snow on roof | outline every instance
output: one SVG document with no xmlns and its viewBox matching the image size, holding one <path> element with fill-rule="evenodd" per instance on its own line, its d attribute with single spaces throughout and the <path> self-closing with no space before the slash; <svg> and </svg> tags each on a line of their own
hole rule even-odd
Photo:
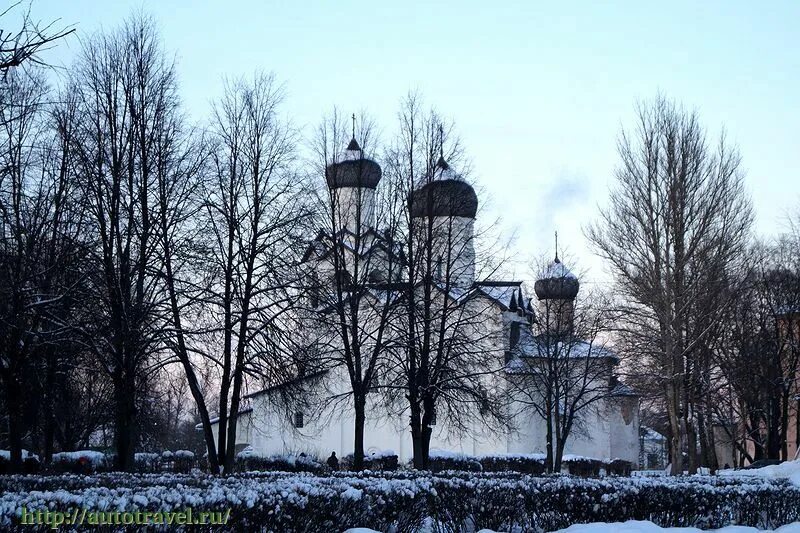
<svg viewBox="0 0 800 533">
<path fill-rule="evenodd" d="M 592 358 L 606 358 L 618 361 L 619 357 L 612 351 L 608 350 L 603 347 L 593 343 L 578 339 L 568 342 L 559 341 L 550 347 L 536 336 L 531 335 L 529 336 L 521 336 L 518 344 L 516 350 L 520 357 L 539 358 L 549 357 Z"/>
<path fill-rule="evenodd" d="M 522 281 L 488 281 L 478 282 L 475 284 L 479 291 L 497 303 L 505 310 L 509 308 L 512 297 L 518 299 L 521 291 Z M 523 302 L 526 306 L 530 301 L 530 298 L 525 298 L 523 294 Z"/>
<path fill-rule="evenodd" d="M 646 426 L 641 426 L 641 431 L 643 436 L 646 440 L 663 441 L 667 438 L 662 434 Z"/>
<path fill-rule="evenodd" d="M 557 258 L 549 264 L 542 274 L 542 279 L 572 278 L 577 280 L 577 277 Z"/>
<path fill-rule="evenodd" d="M 240 409 L 237 416 L 249 413 L 253 411 L 252 407 L 247 407 L 249 408 Z M 220 421 L 218 416 L 210 419 L 210 424 L 216 424 Z M 195 429 L 197 430 L 201 430 L 202 428 L 202 422 L 195 425 Z"/>
</svg>

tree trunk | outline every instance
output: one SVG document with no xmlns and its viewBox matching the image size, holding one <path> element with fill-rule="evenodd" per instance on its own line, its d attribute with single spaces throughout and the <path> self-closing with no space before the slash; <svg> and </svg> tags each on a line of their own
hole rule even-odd
<svg viewBox="0 0 800 533">
<path fill-rule="evenodd" d="M 115 386 L 115 446 L 117 455 L 116 460 L 116 468 L 121 471 L 133 471 L 135 466 L 134 456 L 137 429 L 136 408 L 136 400 L 135 396 L 136 388 L 133 376 L 120 375 Z"/>
<path fill-rule="evenodd" d="M 51 349 L 47 350 L 45 387 L 44 410 L 43 415 L 44 419 L 43 438 L 43 455 L 42 459 L 44 464 L 50 464 L 53 452 L 56 422 L 54 412 L 55 376 L 55 355 Z"/>
<path fill-rule="evenodd" d="M 21 473 L 23 469 L 22 466 L 22 426 L 24 418 L 22 415 L 22 405 L 20 395 L 21 393 L 19 383 L 11 371 L 6 381 L 6 403 L 8 410 L 8 436 L 10 456 L 10 473 Z"/>
<path fill-rule="evenodd" d="M 421 422 L 420 409 L 418 404 L 413 398 L 412 394 L 409 399 L 410 411 L 410 426 L 412 442 L 413 464 L 415 470 L 423 470 L 425 466 L 424 452 L 422 442 Z"/>
<path fill-rule="evenodd" d="M 358 394 L 354 394 L 354 412 L 355 416 L 354 421 L 354 441 L 353 464 L 353 470 L 358 471 L 363 470 L 364 464 L 364 439 L 365 417 L 365 399 Z"/>
<path fill-rule="evenodd" d="M 665 393 L 667 400 L 667 410 L 669 419 L 670 435 L 670 451 L 671 475 L 679 475 L 683 473 L 683 464 L 681 442 L 681 429 L 678 415 L 677 396 L 675 388 L 674 380 L 669 380 L 665 386 Z"/>
</svg>

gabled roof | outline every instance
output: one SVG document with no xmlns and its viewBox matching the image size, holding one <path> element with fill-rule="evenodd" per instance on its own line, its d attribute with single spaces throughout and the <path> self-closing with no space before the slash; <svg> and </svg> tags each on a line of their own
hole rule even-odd
<svg viewBox="0 0 800 533">
<path fill-rule="evenodd" d="M 334 241 L 354 254 L 358 253 L 360 257 L 366 257 L 378 250 L 385 252 L 389 256 L 394 258 L 399 262 L 403 262 L 404 255 L 400 247 L 373 228 L 368 229 L 361 234 L 361 250 L 356 250 L 355 243 L 358 236 L 348 228 L 343 228 L 332 235 L 320 230 L 315 237 L 309 242 L 302 259 L 303 263 L 308 261 L 313 253 L 317 252 L 317 260 L 324 259 L 332 253 Z"/>
<path fill-rule="evenodd" d="M 237 417 L 247 413 L 251 413 L 253 410 L 252 406 L 251 407 L 243 408 L 238 411 Z M 219 424 L 219 416 L 210 419 L 210 425 Z M 195 430 L 202 430 L 202 422 L 195 425 Z"/>
<path fill-rule="evenodd" d="M 521 336 L 520 341 L 514 351 L 515 351 L 518 357 L 531 358 L 542 358 L 547 357 L 548 350 L 553 351 L 560 350 L 559 357 L 582 358 L 587 358 L 587 357 L 600 359 L 605 358 L 618 362 L 619 358 L 614 352 L 603 347 L 579 339 L 566 343 L 559 341 L 556 347 L 550 348 L 545 344 L 541 342 L 541 336 L 529 335 Z"/>
<path fill-rule="evenodd" d="M 243 396 L 242 399 L 251 399 L 266 394 L 294 385 L 323 376 L 330 371 L 326 369 L 302 375 L 274 385 L 265 388 Z"/>
</svg>

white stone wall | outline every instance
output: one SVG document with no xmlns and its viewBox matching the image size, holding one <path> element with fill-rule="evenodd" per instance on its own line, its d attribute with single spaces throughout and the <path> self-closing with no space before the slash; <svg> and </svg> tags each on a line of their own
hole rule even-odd
<svg viewBox="0 0 800 533">
<path fill-rule="evenodd" d="M 469 288 L 475 280 L 474 223 L 474 219 L 466 217 L 454 217 L 442 216 L 433 218 L 431 225 L 433 266 L 433 275 L 450 280 L 450 284 L 457 287 Z M 414 220 L 414 232 L 416 236 L 418 254 L 427 243 L 428 221 L 427 217 L 421 217 Z"/>
<path fill-rule="evenodd" d="M 337 229 L 342 228 L 347 228 L 354 232 L 359 228 L 362 232 L 374 224 L 374 198 L 375 190 L 370 188 L 346 187 L 342 187 L 333 190 L 333 198 L 335 206 L 337 218 Z M 360 212 L 358 206 L 361 206 Z"/>
<path fill-rule="evenodd" d="M 608 399 L 609 411 L 610 459 L 622 459 L 638 465 L 640 451 L 640 425 L 639 398 L 634 396 L 621 396 Z"/>
</svg>

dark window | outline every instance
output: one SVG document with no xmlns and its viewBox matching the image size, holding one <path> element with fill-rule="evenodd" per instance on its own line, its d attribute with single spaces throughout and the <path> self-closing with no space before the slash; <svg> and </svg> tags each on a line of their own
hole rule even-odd
<svg viewBox="0 0 800 533">
<path fill-rule="evenodd" d="M 294 415 L 294 427 L 297 428 L 303 428 L 304 426 L 304 416 L 303 412 L 299 411 L 297 411 Z"/>
<path fill-rule="evenodd" d="M 519 342 L 520 336 L 520 332 L 521 324 L 518 322 L 512 322 L 510 326 L 510 338 L 509 345 L 511 349 L 515 348 Z"/>
<path fill-rule="evenodd" d="M 435 426 L 437 422 L 436 411 L 434 410 L 431 415 L 429 426 Z"/>
<path fill-rule="evenodd" d="M 335 278 L 336 282 L 341 290 L 348 290 L 352 283 L 352 278 L 349 272 L 345 270 L 341 270 L 335 273 Z"/>
</svg>

